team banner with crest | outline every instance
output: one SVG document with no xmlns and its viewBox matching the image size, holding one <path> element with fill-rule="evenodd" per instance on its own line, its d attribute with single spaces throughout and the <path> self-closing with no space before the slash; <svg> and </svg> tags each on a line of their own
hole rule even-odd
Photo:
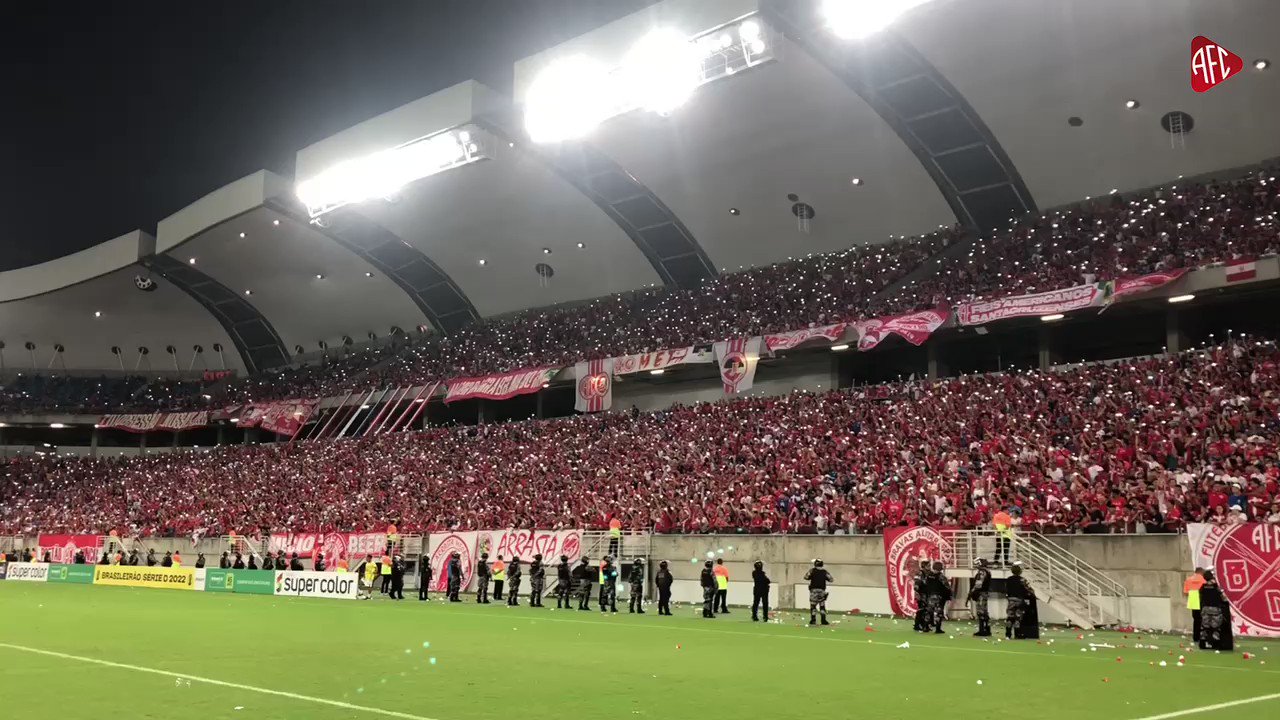
<svg viewBox="0 0 1280 720">
<path fill-rule="evenodd" d="M 567 555 L 570 565 L 580 560 L 582 529 L 556 530 L 527 530 L 505 529 L 461 532 L 433 533 L 428 538 L 432 573 L 429 590 L 445 593 L 448 585 L 448 565 L 451 554 L 457 551 L 462 571 L 461 590 L 472 589 L 477 563 L 482 553 L 488 553 L 488 560 L 491 564 L 500 554 L 507 563 L 514 557 L 520 557 L 523 566 L 528 564 L 535 554 L 541 554 L 549 575 L 554 576 L 554 568 L 561 555 Z"/>
<path fill-rule="evenodd" d="M 355 533 L 333 532 L 323 533 L 306 532 L 302 533 L 271 533 L 268 543 L 268 551 L 274 553 L 282 551 L 289 556 L 296 552 L 300 558 L 315 558 L 316 554 L 323 552 L 327 567 L 336 567 L 339 561 L 346 561 L 352 569 L 367 555 L 380 557 L 386 552 L 387 536 L 385 532 L 377 533 Z"/>
<path fill-rule="evenodd" d="M 610 410 L 612 404 L 613 374 L 614 359 L 610 358 L 576 363 L 575 368 L 576 385 L 575 408 L 578 412 L 597 412 Z"/>
<path fill-rule="evenodd" d="M 265 430 L 290 437 L 294 436 L 308 420 L 319 404 L 319 399 L 290 399 L 285 400 L 229 407 L 224 411 L 229 415 L 237 415 L 237 425 L 242 428 L 251 427 L 260 427 Z"/>
<path fill-rule="evenodd" d="M 861 352 L 873 349 L 890 334 L 896 334 L 917 347 L 922 344 L 940 327 L 950 319 L 951 311 L 945 307 L 917 312 L 862 321 L 854 323 L 859 335 L 858 348 Z"/>
<path fill-rule="evenodd" d="M 919 607 L 919 599 L 915 595 L 913 579 L 921 560 L 946 560 L 952 553 L 950 544 L 939 531 L 931 527 L 886 528 L 884 536 L 887 581 L 891 609 L 894 614 L 900 616 L 913 616 Z"/>
<path fill-rule="evenodd" d="M 199 412 L 131 414 L 111 414 L 102 416 L 96 424 L 101 428 L 118 429 L 136 433 L 142 433 L 156 431 L 178 431 L 208 426 L 210 414 L 206 411 Z"/>
<path fill-rule="evenodd" d="M 998 320 L 1021 317 L 1031 317 L 1062 313 L 1089 307 L 1101 306 L 1109 300 L 1109 283 L 1094 283 L 1064 289 L 1032 294 L 1012 296 L 992 300 L 960 304 L 956 313 L 961 325 L 979 325 Z"/>
<path fill-rule="evenodd" d="M 558 367 L 540 367 L 478 377 L 456 378 L 447 381 L 446 403 L 475 398 L 502 400 L 524 394 L 538 392 L 547 381 L 558 371 Z"/>
<path fill-rule="evenodd" d="M 658 370 L 689 363 L 709 363 L 713 361 L 711 354 L 705 351 L 696 351 L 693 346 L 622 356 L 613 358 L 613 375 L 619 376 L 648 371 Z"/>
<path fill-rule="evenodd" d="M 1222 526 L 1205 523 L 1192 523 L 1187 526 L 1193 566 L 1213 570 L 1218 583 L 1231 606 L 1232 630 L 1237 636 L 1280 637 L 1280 525 L 1255 523 Z"/>
<path fill-rule="evenodd" d="M 753 386 L 755 373 L 763 343 L 760 336 L 749 338 L 742 337 L 714 343 L 713 347 L 725 394 L 730 395 L 749 391 Z"/>
<path fill-rule="evenodd" d="M 770 355 L 778 351 L 792 349 L 806 342 L 820 338 L 832 342 L 839 340 L 844 334 L 848 326 L 848 323 L 838 323 L 824 326 L 800 329 L 781 333 L 769 334 L 764 336 L 764 347 Z"/>
</svg>

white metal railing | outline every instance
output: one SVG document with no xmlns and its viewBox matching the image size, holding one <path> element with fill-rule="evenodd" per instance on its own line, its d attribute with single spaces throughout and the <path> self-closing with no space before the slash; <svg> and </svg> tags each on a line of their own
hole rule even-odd
<svg viewBox="0 0 1280 720">
<path fill-rule="evenodd" d="M 1016 531 L 1011 541 L 1008 556 L 1009 562 L 1020 562 L 1033 585 L 1042 595 L 1084 615 L 1081 619 L 1095 625 L 1120 623 L 1127 624 L 1131 617 L 1131 604 L 1127 589 L 1099 570 L 1037 532 Z M 998 537 L 993 529 L 978 529 L 945 533 L 950 545 L 943 559 L 952 567 L 971 568 L 979 557 L 1003 562 L 1004 556 L 997 558 Z"/>
</svg>

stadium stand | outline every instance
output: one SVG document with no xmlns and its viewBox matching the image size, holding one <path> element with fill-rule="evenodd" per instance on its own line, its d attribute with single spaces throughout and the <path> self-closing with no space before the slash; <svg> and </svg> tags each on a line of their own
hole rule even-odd
<svg viewBox="0 0 1280 720">
<path fill-rule="evenodd" d="M 1187 521 L 1241 522 L 1250 519 L 1279 522 L 1276 412 L 1280 410 L 1280 355 L 1272 342 L 1250 340 L 1172 356 L 1074 367 L 1060 371 L 998 374 L 781 397 L 736 399 L 663 411 L 485 425 L 274 447 L 252 446 L 120 460 L 15 457 L 5 464 L 0 533 L 48 531 L 200 535 L 288 528 L 298 530 L 378 528 L 392 521 L 413 532 L 469 527 L 601 527 L 615 513 L 630 527 L 653 527 L 659 532 L 867 533 L 893 526 L 924 524 L 975 526 L 985 522 L 995 506 L 1019 508 L 1022 525 L 1048 531 L 1151 532 L 1178 530 Z"/>
</svg>

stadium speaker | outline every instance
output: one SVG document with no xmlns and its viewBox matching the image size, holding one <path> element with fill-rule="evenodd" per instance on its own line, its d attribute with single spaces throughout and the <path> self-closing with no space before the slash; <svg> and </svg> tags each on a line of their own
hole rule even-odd
<svg viewBox="0 0 1280 720">
<path fill-rule="evenodd" d="M 223 346 L 219 343 L 214 343 L 212 347 L 215 353 L 216 352 L 221 353 L 223 350 Z"/>
<path fill-rule="evenodd" d="M 329 346 L 328 345 L 326 341 L 322 340 L 318 342 L 318 345 L 321 350 L 327 350 Z"/>
<path fill-rule="evenodd" d="M 138 346 L 138 353 L 142 355 L 149 355 L 149 348 L 145 346 Z"/>
<path fill-rule="evenodd" d="M 344 335 L 342 338 L 342 344 L 345 346 L 352 346 L 354 343 L 353 339 L 349 336 Z"/>
<path fill-rule="evenodd" d="M 367 334 L 369 340 L 375 340 L 377 339 L 377 335 L 374 331 L 369 331 Z"/>
<path fill-rule="evenodd" d="M 60 354 L 65 351 L 65 347 L 62 344 L 58 343 L 54 345 L 55 352 Z"/>
<path fill-rule="evenodd" d="M 295 353 L 300 356 L 304 354 L 304 350 L 303 345 L 299 344 L 295 346 Z"/>
<path fill-rule="evenodd" d="M 157 283 L 152 278 L 140 275 L 135 275 L 134 280 L 135 287 L 139 290 L 145 292 L 153 292 L 157 287 Z"/>
<path fill-rule="evenodd" d="M 194 353 L 198 354 L 202 354 L 204 350 L 202 345 L 196 344 L 192 348 Z"/>
<path fill-rule="evenodd" d="M 122 351 L 119 346 L 111 346 L 110 351 L 113 355 L 117 355 L 117 356 L 121 355 Z"/>
<path fill-rule="evenodd" d="M 6 346 L 4 341 L 2 340 L 0 340 L 0 350 L 4 350 Z"/>
<path fill-rule="evenodd" d="M 172 355 L 176 354 L 176 348 L 172 345 L 168 345 L 164 348 L 168 354 Z"/>
<path fill-rule="evenodd" d="M 33 342 L 27 341 L 24 346 L 29 352 L 35 350 L 36 346 Z"/>
</svg>

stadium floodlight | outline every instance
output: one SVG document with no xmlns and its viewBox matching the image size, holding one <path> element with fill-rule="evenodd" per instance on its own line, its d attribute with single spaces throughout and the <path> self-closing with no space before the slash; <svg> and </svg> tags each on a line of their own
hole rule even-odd
<svg viewBox="0 0 1280 720">
<path fill-rule="evenodd" d="M 1193 294 L 1185 294 L 1169 297 L 1167 301 L 1170 303 L 1175 304 L 1187 302 L 1194 300 L 1196 296 Z"/>
<path fill-rule="evenodd" d="M 1061 320 L 1066 316 L 1060 313 L 1055 314 L 1050 314 L 1041 316 L 1040 319 L 1043 322 L 1052 322 L 1056 321 Z"/>
<path fill-rule="evenodd" d="M 668 114 L 687 101 L 701 82 L 701 54 L 698 47 L 680 32 L 670 28 L 662 28 L 651 31 L 634 44 L 627 54 L 621 70 L 623 92 L 630 103 L 662 115 Z"/>
<path fill-rule="evenodd" d="M 420 138 L 396 147 L 375 152 L 368 155 L 343 161 L 298 184 L 296 191 L 299 198 L 307 207 L 312 219 L 347 204 L 375 198 L 391 197 L 407 185 L 417 180 L 485 157 L 476 141 L 477 130 L 455 129 Z"/>
<path fill-rule="evenodd" d="M 905 12 L 929 0 L 824 0 L 823 11 L 828 25 L 834 34 L 843 39 L 856 40 L 865 38 L 886 28 Z"/>
<path fill-rule="evenodd" d="M 602 64 L 583 55 L 573 55 L 555 60 L 542 70 L 530 86 L 526 100 L 525 123 L 528 134 L 534 142 L 551 143 L 580 138 L 588 134 L 604 120 L 615 112 L 616 104 L 607 68 Z"/>
</svg>

